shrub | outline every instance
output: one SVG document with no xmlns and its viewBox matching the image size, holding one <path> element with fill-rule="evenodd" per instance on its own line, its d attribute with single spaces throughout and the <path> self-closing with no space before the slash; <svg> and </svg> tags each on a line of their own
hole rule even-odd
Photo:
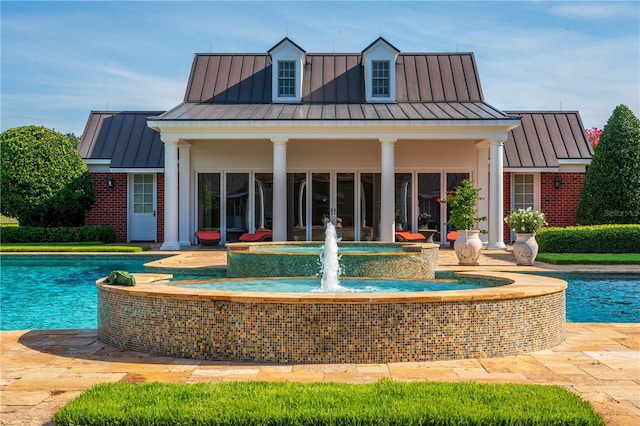
<svg viewBox="0 0 640 426">
<path fill-rule="evenodd" d="M 540 252 L 559 253 L 640 253 L 640 225 L 595 225 L 591 226 L 579 226 L 563 228 L 545 228 L 539 231 L 536 236 Z"/>
<path fill-rule="evenodd" d="M 582 225 L 607 224 L 640 224 L 640 121 L 625 105 L 618 105 L 605 126 L 595 150 L 591 165 L 587 169 L 578 207 L 576 212 L 578 223 Z"/>
<path fill-rule="evenodd" d="M 106 243 L 113 243 L 115 240 L 115 232 L 108 226 L 98 225 L 100 226 L 68 227 L 49 228 L 41 227 L 27 227 L 3 226 L 0 230 L 0 241 L 4 243 L 40 243 L 63 242 L 76 242 L 99 241 Z"/>
<path fill-rule="evenodd" d="M 2 157 L 2 166 L 0 170 L 0 187 L 2 196 L 0 200 L 0 212 L 7 216 L 16 218 L 21 226 L 77 226 L 83 224 L 85 210 L 89 209 L 95 200 L 93 189 L 87 168 L 72 142 L 64 134 L 39 126 L 24 126 L 6 130 L 0 134 L 0 153 Z"/>
</svg>

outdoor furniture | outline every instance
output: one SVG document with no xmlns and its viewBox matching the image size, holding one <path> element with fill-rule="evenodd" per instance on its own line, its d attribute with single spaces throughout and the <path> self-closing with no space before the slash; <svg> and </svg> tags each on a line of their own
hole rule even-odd
<svg viewBox="0 0 640 426">
<path fill-rule="evenodd" d="M 450 245 L 452 249 L 455 241 L 458 237 L 458 231 L 456 230 L 452 230 L 448 232 L 446 238 Z"/>
<path fill-rule="evenodd" d="M 221 239 L 221 235 L 219 231 L 215 230 L 200 230 L 195 232 L 195 235 L 199 242 L 200 246 L 207 244 L 215 244 L 219 243 Z"/>
<path fill-rule="evenodd" d="M 425 237 L 427 243 L 434 243 L 433 239 L 434 235 L 439 234 L 439 231 L 438 231 L 434 229 L 424 229 L 422 230 L 418 230 L 418 234 L 419 233 Z"/>
<path fill-rule="evenodd" d="M 239 237 L 239 241 L 244 242 L 253 242 L 268 241 L 272 241 L 272 231 L 267 229 L 263 230 L 260 230 L 254 233 L 244 233 Z"/>
<path fill-rule="evenodd" d="M 397 242 L 426 242 L 426 237 L 419 233 L 413 233 L 405 231 L 397 231 L 399 232 L 395 232 L 395 238 Z"/>
</svg>

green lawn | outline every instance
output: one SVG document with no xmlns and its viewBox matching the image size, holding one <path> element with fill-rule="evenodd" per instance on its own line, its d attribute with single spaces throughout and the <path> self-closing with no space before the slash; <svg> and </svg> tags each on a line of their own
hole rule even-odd
<svg viewBox="0 0 640 426">
<path fill-rule="evenodd" d="M 74 242 L 72 243 L 4 243 L 0 245 L 0 251 L 5 253 L 14 252 L 85 252 L 89 253 L 102 252 L 117 252 L 134 253 L 149 250 L 151 246 L 145 245 L 116 245 L 106 244 L 99 242 Z"/>
<path fill-rule="evenodd" d="M 554 264 L 601 264 L 605 265 L 640 264 L 640 253 L 539 253 L 535 259 L 538 261 Z"/>
<path fill-rule="evenodd" d="M 178 384 L 156 383 L 145 384 L 113 383 L 99 384 L 84 392 L 57 412 L 54 417 L 56 426 L 77 425 L 295 425 L 582 425 L 604 425 L 604 421 L 589 404 L 576 395 L 557 386 L 543 385 L 420 382 L 398 382 L 383 380 L 374 384 L 264 382 L 235 382 L 212 384 Z"/>
</svg>

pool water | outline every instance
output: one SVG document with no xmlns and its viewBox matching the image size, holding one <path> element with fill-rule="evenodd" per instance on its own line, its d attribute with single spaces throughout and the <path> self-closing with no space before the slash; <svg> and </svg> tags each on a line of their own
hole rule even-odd
<svg viewBox="0 0 640 426">
<path fill-rule="evenodd" d="M 364 279 L 356 278 L 341 278 L 339 292 L 349 293 L 400 292 L 419 292 L 445 290 L 459 290 L 485 288 L 489 283 L 460 282 L 451 280 L 375 279 L 369 278 Z M 239 291 L 304 293 L 319 292 L 320 286 L 320 279 L 312 278 L 287 278 L 283 279 L 271 278 L 253 278 L 251 279 L 227 280 L 223 279 L 198 283 L 180 284 L 181 287 L 211 290 L 234 290 Z"/>
<path fill-rule="evenodd" d="M 255 246 L 251 248 L 252 252 L 292 253 L 299 254 L 313 254 L 320 255 L 323 249 L 323 245 L 282 245 L 280 246 L 271 244 L 267 246 Z M 388 253 L 402 253 L 404 249 L 400 246 L 381 245 L 363 245 L 351 246 L 349 245 L 339 246 L 338 255 L 347 254 L 365 254 Z"/>
<path fill-rule="evenodd" d="M 0 330 L 97 328 L 97 292 L 95 281 L 107 275 L 113 270 L 126 270 L 132 272 L 144 272 L 144 264 L 161 257 L 103 256 L 99 257 L 75 256 L 43 256 L 15 257 L 3 255 L 1 259 L 0 276 Z M 567 294 L 567 322 L 619 322 L 623 323 L 640 322 L 640 274 L 583 274 L 545 273 L 540 275 L 551 276 L 567 280 L 569 284 Z"/>
<path fill-rule="evenodd" d="M 131 272 L 145 272 L 143 264 L 162 257 L 139 257 L 110 255 L 106 256 L 54 256 L 41 255 L 13 257 L 2 256 L 0 271 L 0 330 L 97 328 L 97 289 L 94 282 L 114 270 L 125 270 Z"/>
<path fill-rule="evenodd" d="M 616 322 L 640 322 L 640 274 L 562 273 L 536 273 L 536 275 L 548 276 L 565 280 L 569 283 L 566 294 L 566 302 L 567 322 L 597 322 L 601 323 Z"/>
</svg>

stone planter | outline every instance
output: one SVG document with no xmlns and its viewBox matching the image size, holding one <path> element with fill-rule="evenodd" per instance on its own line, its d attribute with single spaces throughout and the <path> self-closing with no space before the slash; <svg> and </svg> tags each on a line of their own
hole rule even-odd
<svg viewBox="0 0 640 426">
<path fill-rule="evenodd" d="M 458 236 L 454 243 L 454 249 L 460 265 L 478 265 L 478 260 L 482 246 L 482 242 L 479 237 L 480 230 L 458 230 Z"/>
<path fill-rule="evenodd" d="M 538 244 L 535 238 L 535 234 L 522 234 L 516 233 L 516 240 L 513 244 L 513 250 L 516 260 L 517 265 L 533 265 L 538 252 Z"/>
</svg>

